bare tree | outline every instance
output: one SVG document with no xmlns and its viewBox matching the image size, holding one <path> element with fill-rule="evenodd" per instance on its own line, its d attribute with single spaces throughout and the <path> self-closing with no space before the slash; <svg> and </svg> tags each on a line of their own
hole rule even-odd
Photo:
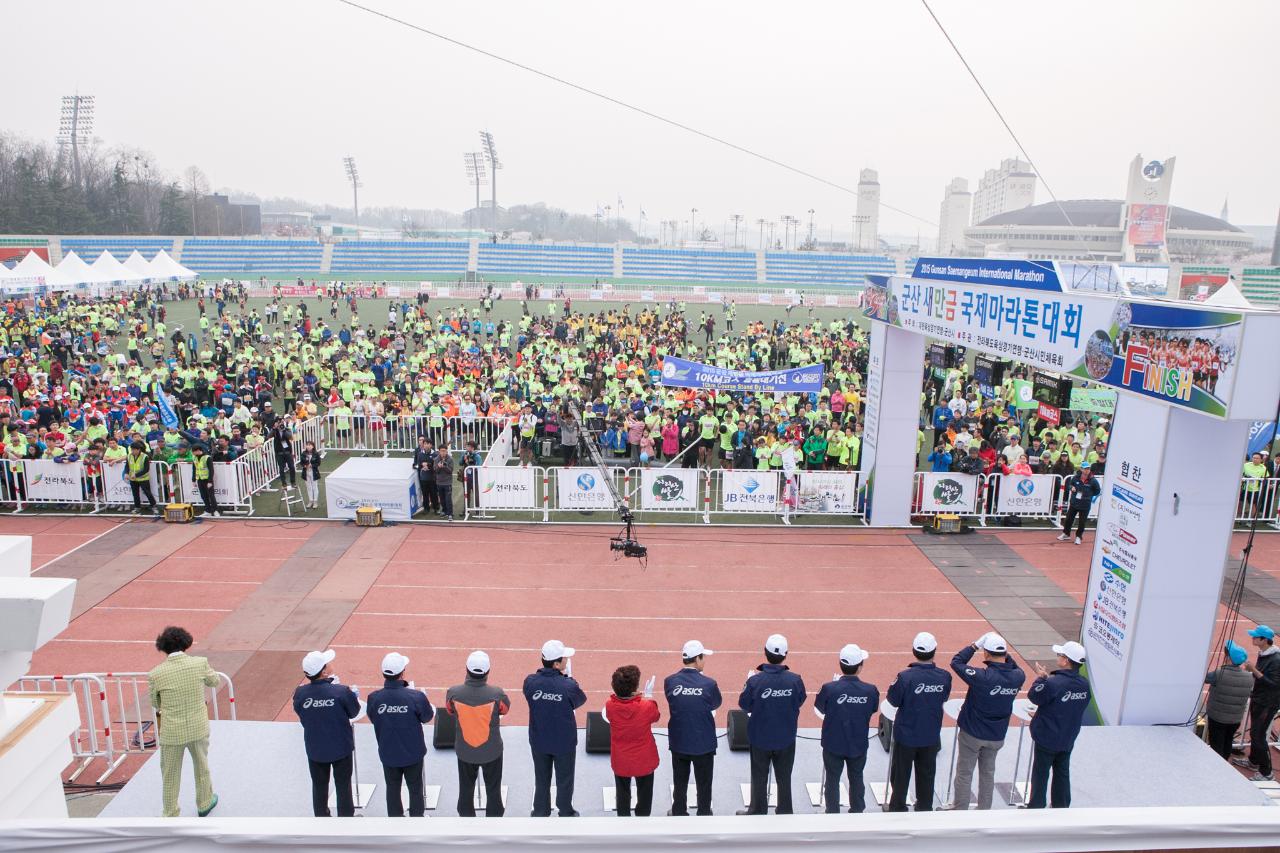
<svg viewBox="0 0 1280 853">
<path fill-rule="evenodd" d="M 183 186 L 189 197 L 191 212 L 191 226 L 192 234 L 196 236 L 199 232 L 197 225 L 197 208 L 199 199 L 208 192 L 209 183 L 207 178 L 199 167 L 191 165 L 183 173 Z"/>
</svg>

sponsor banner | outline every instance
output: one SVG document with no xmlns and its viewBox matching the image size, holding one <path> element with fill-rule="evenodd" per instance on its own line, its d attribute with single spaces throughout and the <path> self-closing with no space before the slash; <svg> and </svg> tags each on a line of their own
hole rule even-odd
<svg viewBox="0 0 1280 853">
<path fill-rule="evenodd" d="M 1276 422 L 1255 421 L 1250 424 L 1247 451 L 1246 456 L 1251 456 L 1255 453 L 1268 450 L 1269 445 L 1276 434 Z"/>
<path fill-rule="evenodd" d="M 706 294 L 706 301 L 713 303 L 721 303 L 723 300 L 722 293 L 711 291 Z"/>
<path fill-rule="evenodd" d="M 280 295 L 286 297 L 314 297 L 316 292 L 316 287 L 302 286 L 295 285 L 278 285 L 277 288 Z"/>
<path fill-rule="evenodd" d="M 484 467 L 479 469 L 477 482 L 479 506 L 483 508 L 506 509 L 534 509 L 537 505 L 536 483 L 535 478 L 536 472 L 535 468 L 497 467 Z"/>
<path fill-rule="evenodd" d="M 693 286 L 693 293 L 697 295 L 703 295 L 706 291 L 705 286 Z"/>
<path fill-rule="evenodd" d="M 916 261 L 912 279 L 929 279 L 1048 291 L 1062 291 L 1056 268 L 1050 263 L 1024 260 L 948 258 L 921 258 Z"/>
<path fill-rule="evenodd" d="M 1021 410 L 1033 410 L 1038 409 L 1039 403 L 1034 397 L 1034 387 L 1032 382 L 1028 380 L 1014 379 L 1012 381 L 1014 392 L 1014 408 Z"/>
<path fill-rule="evenodd" d="M 778 510 L 779 494 L 779 474 L 774 471 L 747 471 L 725 470 L 721 474 L 722 508 L 729 512 L 774 512 Z"/>
<path fill-rule="evenodd" d="M 706 388 L 739 391 L 752 391 L 764 393 L 817 392 L 822 389 L 824 368 L 822 364 L 809 365 L 788 370 L 756 372 L 734 370 L 708 365 L 667 355 L 663 362 L 662 384 L 666 386 L 690 388 Z"/>
<path fill-rule="evenodd" d="M 236 468 L 232 463 L 220 462 L 212 462 L 215 498 L 220 506 L 233 506 L 239 503 L 240 496 Z M 184 501 L 198 507 L 203 506 L 194 478 L 194 463 L 178 463 L 180 492 Z"/>
<path fill-rule="evenodd" d="M 589 292 L 589 300 L 603 300 L 604 296 L 603 290 L 595 289 L 591 289 Z"/>
<path fill-rule="evenodd" d="M 562 509 L 612 511 L 614 507 L 611 495 L 603 478 L 612 473 L 595 468 L 564 467 L 556 469 L 557 489 L 557 508 Z"/>
<path fill-rule="evenodd" d="M 1130 204 L 1129 208 L 1128 225 L 1128 244 L 1132 246 L 1160 246 L 1165 244 L 1165 233 L 1168 216 L 1168 206 L 1160 204 Z"/>
<path fill-rule="evenodd" d="M 451 295 L 451 289 L 447 286 L 440 286 L 436 288 L 436 296 L 439 298 L 449 298 Z"/>
<path fill-rule="evenodd" d="M 835 295 L 826 295 L 824 298 L 824 305 L 828 307 L 837 307 L 839 304 L 839 297 Z"/>
<path fill-rule="evenodd" d="M 759 293 L 757 297 L 758 304 L 763 304 L 767 305 L 772 303 L 771 294 L 765 293 Z"/>
<path fill-rule="evenodd" d="M 126 466 L 124 462 L 102 463 L 103 489 L 105 493 L 103 502 L 109 504 L 132 504 L 132 491 L 128 481 L 125 477 Z M 152 465 L 150 479 L 153 492 L 159 502 L 163 493 L 161 489 L 156 465 Z"/>
<path fill-rule="evenodd" d="M 400 298 L 402 295 L 402 288 L 399 286 L 387 286 L 386 291 L 386 296 L 390 298 Z"/>
<path fill-rule="evenodd" d="M 850 514 L 856 511 L 858 474 L 854 472 L 835 472 L 807 471 L 797 474 L 798 488 L 798 505 L 795 511 L 803 513 L 839 514 Z"/>
<path fill-rule="evenodd" d="M 641 290 L 641 300 L 647 302 L 653 302 L 655 299 L 655 291 L 651 290 Z"/>
<path fill-rule="evenodd" d="M 81 462 L 61 463 L 49 460 L 24 460 L 22 464 L 26 479 L 28 499 L 32 501 L 78 502 L 83 498 L 82 485 L 82 476 L 83 468 Z"/>
<path fill-rule="evenodd" d="M 1000 481 L 996 509 L 998 514 L 1032 515 L 1048 515 L 1052 512 L 1053 500 L 1057 478 L 1052 475 L 1035 475 L 1029 476 L 1003 475 Z"/>
<path fill-rule="evenodd" d="M 1074 412 L 1094 412 L 1110 416 L 1114 415 L 1117 396 L 1117 392 L 1109 390 L 1072 388 L 1069 409 Z"/>
<path fill-rule="evenodd" d="M 942 513 L 971 514 L 975 512 L 977 497 L 977 479 L 975 475 L 941 472 L 923 472 L 921 476 L 922 486 L 921 511 L 930 514 Z"/>
<path fill-rule="evenodd" d="M 640 509 L 645 510 L 698 510 L 698 470 L 669 468 L 655 469 L 646 468 L 641 471 L 640 493 L 641 497 Z"/>
<path fill-rule="evenodd" d="M 863 302 L 865 315 L 906 330 L 1018 360 L 1022 362 L 1219 417 L 1226 417 L 1243 330 L 1243 314 L 1167 303 L 1154 304 L 1076 293 L 1017 293 L 991 286 L 915 280 L 895 276 L 885 279 L 886 287 L 868 287 Z"/>
<path fill-rule="evenodd" d="M 1059 425 L 1061 418 L 1061 410 L 1058 408 L 1042 401 L 1037 401 L 1037 417 L 1042 420 L 1054 426 Z"/>
<path fill-rule="evenodd" d="M 1129 294 L 1135 296 L 1167 296 L 1170 278 L 1170 268 L 1166 266 L 1153 266 L 1134 264 L 1119 264 L 1119 271 L 1120 281 Z"/>
</svg>

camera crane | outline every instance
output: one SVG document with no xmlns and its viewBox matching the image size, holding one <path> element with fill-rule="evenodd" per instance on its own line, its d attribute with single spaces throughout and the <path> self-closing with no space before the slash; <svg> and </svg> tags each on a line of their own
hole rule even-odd
<svg viewBox="0 0 1280 853">
<path fill-rule="evenodd" d="M 599 451 L 597 437 L 587 426 L 577 402 L 570 400 L 566 406 L 579 424 L 579 452 L 591 460 L 591 464 L 596 467 L 614 505 L 614 509 L 624 525 L 619 535 L 609 538 L 610 550 L 621 557 L 638 559 L 647 566 L 647 548 L 635 538 L 633 526 L 634 522 L 633 513 L 623 496 L 618 493 L 608 469 Z"/>
</svg>

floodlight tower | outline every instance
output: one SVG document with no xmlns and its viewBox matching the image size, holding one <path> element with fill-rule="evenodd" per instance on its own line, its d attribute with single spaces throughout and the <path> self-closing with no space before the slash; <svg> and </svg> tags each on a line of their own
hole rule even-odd
<svg viewBox="0 0 1280 853">
<path fill-rule="evenodd" d="M 734 233 L 733 248 L 739 248 L 738 239 L 738 233 L 739 225 L 744 218 L 741 214 L 733 214 L 731 218 L 734 224 Z"/>
<path fill-rule="evenodd" d="M 353 205 L 355 222 L 356 238 L 360 238 L 359 223 L 358 190 L 362 185 L 360 181 L 356 164 L 353 156 L 347 156 L 343 158 L 345 170 L 348 178 L 351 183 L 353 192 Z"/>
<path fill-rule="evenodd" d="M 492 133 L 487 131 L 480 131 L 480 136 L 483 152 L 491 173 L 491 210 L 493 230 L 496 234 L 498 227 L 496 197 L 496 172 L 503 167 L 498 157 Z"/>
<path fill-rule="evenodd" d="M 469 152 L 463 154 L 465 167 L 469 185 L 474 186 L 476 195 L 475 202 L 476 217 L 479 217 L 480 205 L 480 188 L 488 182 L 486 171 L 485 156 L 483 152 Z M 474 225 L 479 223 L 471 223 Z"/>
<path fill-rule="evenodd" d="M 80 144 L 89 144 L 92 134 L 94 115 L 94 96 L 76 94 L 62 97 L 61 115 L 57 141 L 60 146 L 70 146 L 72 162 L 74 184 L 79 188 L 81 181 L 81 168 L 79 150 Z"/>
</svg>

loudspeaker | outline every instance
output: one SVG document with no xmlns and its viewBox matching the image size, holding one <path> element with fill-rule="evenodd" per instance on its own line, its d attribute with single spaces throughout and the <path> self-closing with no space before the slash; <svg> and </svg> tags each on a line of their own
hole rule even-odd
<svg viewBox="0 0 1280 853">
<path fill-rule="evenodd" d="M 880 714 L 878 733 L 877 736 L 882 747 L 887 754 L 890 750 L 892 735 L 893 721 Z"/>
<path fill-rule="evenodd" d="M 727 738 L 728 746 L 731 751 L 746 751 L 750 749 L 747 731 L 748 727 L 749 717 L 745 711 L 738 709 L 728 711 L 727 722 Z"/>
<path fill-rule="evenodd" d="M 587 754 L 609 754 L 611 750 L 611 731 L 610 726 L 601 712 L 592 711 L 587 713 L 586 724 L 585 744 L 584 749 Z"/>
<path fill-rule="evenodd" d="M 441 708 L 437 708 L 433 720 L 434 725 L 433 729 L 432 744 L 434 749 L 453 749 L 456 737 L 456 719 Z"/>
</svg>

